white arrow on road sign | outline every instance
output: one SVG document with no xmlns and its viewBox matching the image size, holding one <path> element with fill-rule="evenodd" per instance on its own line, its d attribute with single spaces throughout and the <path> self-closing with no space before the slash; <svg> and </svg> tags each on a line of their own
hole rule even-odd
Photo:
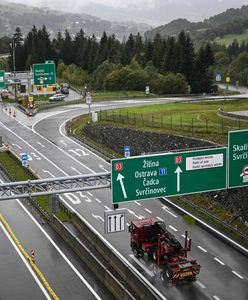
<svg viewBox="0 0 248 300">
<path fill-rule="evenodd" d="M 119 173 L 118 172 L 117 181 L 120 181 L 121 188 L 123 193 L 124 198 L 127 198 L 127 196 L 123 181 L 123 180 L 125 177 Z"/>
<path fill-rule="evenodd" d="M 175 172 L 177 175 L 177 192 L 181 191 L 180 190 L 180 173 L 182 173 L 182 171 L 180 167 L 178 166 Z"/>
</svg>

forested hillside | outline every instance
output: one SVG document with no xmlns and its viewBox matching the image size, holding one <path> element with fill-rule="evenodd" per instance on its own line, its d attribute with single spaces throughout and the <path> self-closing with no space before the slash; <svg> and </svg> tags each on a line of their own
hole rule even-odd
<svg viewBox="0 0 248 300">
<path fill-rule="evenodd" d="M 227 34 L 240 34 L 244 32 L 248 27 L 248 5 L 245 5 L 238 9 L 231 8 L 220 14 L 214 16 L 207 19 L 202 22 L 190 22 L 185 19 L 178 19 L 173 21 L 168 24 L 155 28 L 145 33 L 145 38 L 154 38 L 158 32 L 162 37 L 180 34 L 178 33 L 183 30 L 189 33 L 193 41 L 198 44 L 205 41 L 214 41 L 218 37 L 222 37 Z"/>
</svg>

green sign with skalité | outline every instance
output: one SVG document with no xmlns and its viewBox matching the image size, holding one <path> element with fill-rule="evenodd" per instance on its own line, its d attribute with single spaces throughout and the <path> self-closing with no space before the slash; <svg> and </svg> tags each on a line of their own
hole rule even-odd
<svg viewBox="0 0 248 300">
<path fill-rule="evenodd" d="M 112 160 L 111 164 L 112 170 L 112 199 L 113 203 L 155 198 L 165 196 L 169 196 L 217 190 L 226 189 L 226 168 L 227 148 L 214 148 L 202 150 L 191 151 L 145 156 L 132 157 Z"/>
<path fill-rule="evenodd" d="M 248 185 L 248 130 L 241 130 L 239 131 L 233 131 L 229 132 L 228 138 L 229 158 L 229 166 L 228 175 L 229 173 L 228 187 L 230 188 L 246 186 Z"/>
</svg>

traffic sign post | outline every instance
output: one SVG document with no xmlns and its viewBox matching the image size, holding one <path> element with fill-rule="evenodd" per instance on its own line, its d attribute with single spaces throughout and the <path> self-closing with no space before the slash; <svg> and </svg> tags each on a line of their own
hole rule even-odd
<svg viewBox="0 0 248 300">
<path fill-rule="evenodd" d="M 233 131 L 229 132 L 228 137 L 229 160 L 228 175 L 228 187 L 231 188 L 246 186 L 248 185 L 248 130 L 241 130 L 239 131 Z"/>
<path fill-rule="evenodd" d="M 226 168 L 227 148 L 215 148 L 202 150 L 163 154 L 148 156 L 143 156 L 131 157 L 128 159 L 116 159 L 111 161 L 112 173 L 112 199 L 113 203 L 155 198 L 165 196 L 169 196 L 187 194 L 217 190 L 226 189 Z"/>
<path fill-rule="evenodd" d="M 111 233 L 125 231 L 125 213 L 123 212 L 104 212 L 105 228 L 105 233 Z"/>
<path fill-rule="evenodd" d="M 54 84 L 56 83 L 56 79 L 55 64 L 53 63 L 46 63 L 44 64 L 33 64 L 33 70 L 34 84 L 37 85 L 49 85 Z"/>
<path fill-rule="evenodd" d="M 124 157 L 130 157 L 131 149 L 130 151 L 130 146 L 125 146 L 124 149 Z"/>
<path fill-rule="evenodd" d="M 24 167 L 28 167 L 29 166 L 29 162 L 27 153 L 23 153 L 21 154 L 22 162 L 22 166 Z"/>
<path fill-rule="evenodd" d="M 5 71 L 1 70 L 0 71 L 0 88 L 5 88 Z"/>
</svg>

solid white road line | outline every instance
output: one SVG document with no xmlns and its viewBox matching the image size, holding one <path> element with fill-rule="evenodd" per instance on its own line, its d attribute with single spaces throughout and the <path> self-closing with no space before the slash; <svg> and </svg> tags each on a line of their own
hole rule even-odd
<svg viewBox="0 0 248 300">
<path fill-rule="evenodd" d="M 176 228 L 171 225 L 169 225 L 170 228 L 176 232 L 178 231 Z"/>
<path fill-rule="evenodd" d="M 29 216 L 50 242 L 63 258 L 66 262 L 77 275 L 80 279 L 86 286 L 91 292 L 95 297 L 96 299 L 101 300 L 101 299 L 99 296 L 91 286 L 85 279 L 81 274 L 75 267 L 67 257 L 57 245 L 53 240 L 41 226 L 31 214 L 18 199 L 16 199 L 18 203 Z"/>
<path fill-rule="evenodd" d="M 197 246 L 199 249 L 206 253 L 207 253 L 207 250 L 200 246 Z"/>
<path fill-rule="evenodd" d="M 218 262 L 220 264 L 224 266 L 226 264 L 222 262 L 222 261 L 215 257 L 214 260 Z"/>
<path fill-rule="evenodd" d="M 135 255 L 131 254 L 129 255 L 131 259 L 132 258 L 135 262 L 137 264 L 149 275 L 152 277 L 153 277 L 155 276 L 153 272 L 151 271 L 143 264 L 142 263 L 140 260 L 133 256 Z"/>
<path fill-rule="evenodd" d="M 203 284 L 202 284 L 198 279 L 196 282 L 201 288 L 205 289 L 207 287 Z"/>
<path fill-rule="evenodd" d="M 235 271 L 232 271 L 233 275 L 234 274 L 241 279 L 244 279 L 243 276 L 242 276 Z"/>
<path fill-rule="evenodd" d="M 0 221 L 0 225 L 2 229 L 7 237 L 18 254 L 22 260 L 29 271 L 40 288 L 44 294 L 46 298 L 47 299 L 51 299 L 51 298 L 47 292 L 45 288 L 39 280 L 37 276 L 28 262 L 23 256 L 21 252 L 14 242 L 9 234 L 1 222 Z"/>
</svg>

